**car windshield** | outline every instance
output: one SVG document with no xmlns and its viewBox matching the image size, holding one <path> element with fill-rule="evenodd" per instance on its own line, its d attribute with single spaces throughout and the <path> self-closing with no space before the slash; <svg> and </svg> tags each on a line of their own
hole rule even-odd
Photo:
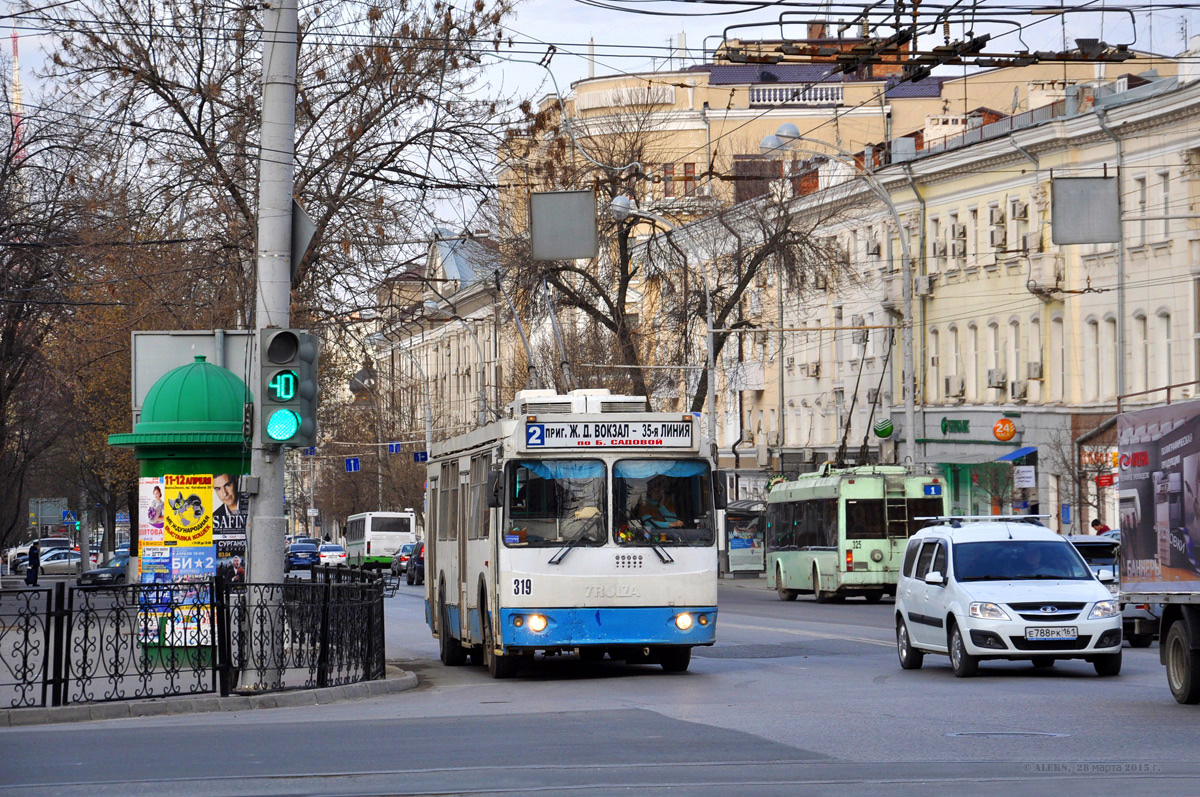
<svg viewBox="0 0 1200 797">
<path fill-rule="evenodd" d="M 508 516 L 504 537 L 507 546 L 557 546 L 567 542 L 579 544 L 604 544 L 607 534 L 604 464 L 597 460 L 522 460 L 508 465 Z"/>
<path fill-rule="evenodd" d="M 1070 543 L 1063 541 L 1002 540 L 985 542 L 957 543 L 954 547 L 954 570 L 958 581 L 1035 580 L 1090 580 L 1094 576 Z"/>
<path fill-rule="evenodd" d="M 706 462 L 691 460 L 621 460 L 614 465 L 614 503 L 616 514 L 615 540 L 622 545 L 710 545 L 714 538 L 714 526 L 711 516 L 712 499 L 710 469 Z"/>
<path fill-rule="evenodd" d="M 415 549 L 416 545 L 412 543 L 410 543 L 402 546 L 399 552 L 403 555 L 411 554 L 411 552 Z"/>
<path fill-rule="evenodd" d="M 124 553 L 119 555 L 114 555 L 102 565 L 107 568 L 122 567 L 126 566 L 130 557 Z"/>
<path fill-rule="evenodd" d="M 343 548 L 339 545 L 324 545 L 319 549 L 323 553 L 338 553 L 343 552 Z"/>
<path fill-rule="evenodd" d="M 293 553 L 308 552 L 312 552 L 316 551 L 316 546 L 309 544 L 295 544 L 290 547 L 289 551 Z"/>
</svg>

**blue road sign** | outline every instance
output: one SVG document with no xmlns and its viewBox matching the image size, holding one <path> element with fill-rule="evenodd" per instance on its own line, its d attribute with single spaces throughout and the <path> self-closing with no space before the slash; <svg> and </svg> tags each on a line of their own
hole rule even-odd
<svg viewBox="0 0 1200 797">
<path fill-rule="evenodd" d="M 388 442 L 388 454 L 397 454 L 402 453 L 402 444 L 398 442 Z"/>
<path fill-rule="evenodd" d="M 360 460 L 356 457 L 345 459 L 345 468 L 346 472 L 351 473 L 360 472 Z"/>
<path fill-rule="evenodd" d="M 418 451 L 413 453 L 413 461 L 417 463 L 422 463 L 428 461 L 428 451 Z"/>
<path fill-rule="evenodd" d="M 315 456 L 316 451 L 315 447 L 307 447 L 301 449 L 302 455 L 305 456 Z"/>
<path fill-rule="evenodd" d="M 61 520 L 64 522 L 74 522 L 76 519 L 75 513 L 69 510 L 62 510 L 62 516 Z"/>
<path fill-rule="evenodd" d="M 128 523 L 130 520 L 130 516 L 128 512 L 118 512 L 116 516 L 116 522 L 121 523 Z"/>
<path fill-rule="evenodd" d="M 1071 523 L 1071 505 L 1065 503 L 1061 505 L 1061 517 L 1062 523 L 1067 524 Z"/>
</svg>

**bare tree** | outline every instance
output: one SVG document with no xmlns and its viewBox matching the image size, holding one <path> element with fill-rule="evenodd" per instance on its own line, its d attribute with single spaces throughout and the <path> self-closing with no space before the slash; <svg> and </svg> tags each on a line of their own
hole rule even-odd
<svg viewBox="0 0 1200 797">
<path fill-rule="evenodd" d="M 346 3 L 309 5 L 302 8 L 298 73 L 295 193 L 315 222 L 316 235 L 295 271 L 293 286 L 299 321 L 329 317 L 355 303 L 403 257 L 408 242 L 422 239 L 443 191 L 484 190 L 484 163 L 509 110 L 481 93 L 479 52 L 499 46 L 509 0 L 496 0 L 462 8 L 441 2 L 419 3 L 387 0 L 373 5 Z M 109 179 L 130 187 L 148 212 L 172 227 L 176 235 L 204 238 L 220 268 L 210 275 L 223 303 L 235 305 L 239 323 L 247 324 L 253 307 L 261 29 L 256 6 L 206 6 L 180 0 L 83 0 L 63 6 L 25 8 L 28 19 L 50 32 L 58 45 L 45 73 L 57 92 L 46 102 L 68 109 L 80 120 L 93 120 L 94 145 L 112 159 Z"/>
<path fill-rule="evenodd" d="M 1100 518 L 1104 502 L 1104 489 L 1116 489 L 1099 487 L 1096 479 L 1113 474 L 1112 452 L 1117 440 L 1115 426 L 1092 435 L 1083 445 L 1077 445 L 1074 440 L 1098 429 L 1106 418 L 1100 416 L 1073 415 L 1071 425 L 1054 430 L 1050 436 L 1049 443 L 1039 449 L 1039 456 L 1045 456 L 1050 468 L 1061 475 L 1068 486 L 1067 499 L 1076 506 L 1080 527 L 1086 529 L 1090 518 Z"/>
</svg>

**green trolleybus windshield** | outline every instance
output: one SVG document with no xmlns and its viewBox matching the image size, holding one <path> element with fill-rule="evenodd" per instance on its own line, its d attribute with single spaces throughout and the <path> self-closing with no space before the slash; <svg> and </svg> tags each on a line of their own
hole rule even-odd
<svg viewBox="0 0 1200 797">
<path fill-rule="evenodd" d="M 570 541 L 577 545 L 601 545 L 607 540 L 606 475 L 603 462 L 596 460 L 521 460 L 508 464 L 508 516 L 504 536 L 505 545 L 538 547 L 559 546 Z"/>
<path fill-rule="evenodd" d="M 603 545 L 608 541 L 610 526 L 607 512 L 606 467 L 598 460 L 518 460 L 507 465 L 508 514 L 505 525 L 504 544 L 511 547 L 545 547 L 566 545 Z M 710 469 L 705 462 L 689 460 L 622 460 L 613 465 L 613 488 L 616 522 L 612 534 L 618 545 L 711 545 L 714 539 Z"/>
</svg>

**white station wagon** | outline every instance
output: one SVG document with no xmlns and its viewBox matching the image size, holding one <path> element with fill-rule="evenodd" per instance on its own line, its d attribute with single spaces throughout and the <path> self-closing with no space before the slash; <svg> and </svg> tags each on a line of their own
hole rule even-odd
<svg viewBox="0 0 1200 797">
<path fill-rule="evenodd" d="M 956 677 L 974 676 L 982 659 L 1030 660 L 1035 667 L 1050 667 L 1059 659 L 1084 659 L 1093 664 L 1099 676 L 1117 676 L 1121 667 L 1122 621 L 1120 606 L 1069 541 L 1026 516 L 992 518 L 940 518 L 911 537 L 899 577 L 895 606 L 897 650 L 902 668 L 920 669 L 925 653 L 948 654 Z"/>
</svg>

